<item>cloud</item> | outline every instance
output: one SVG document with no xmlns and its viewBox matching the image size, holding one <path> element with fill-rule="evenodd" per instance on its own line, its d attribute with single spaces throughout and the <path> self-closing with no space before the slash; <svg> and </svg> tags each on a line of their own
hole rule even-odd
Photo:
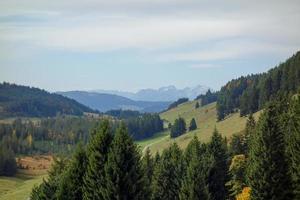
<svg viewBox="0 0 300 200">
<path fill-rule="evenodd" d="M 198 1 L 194 0 L 181 1 L 177 0 L 168 0 L 164 1 L 154 0 L 116 0 L 112 1 L 96 0 L 89 0 L 85 1 L 75 0 L 71 2 L 67 0 L 38 1 L 34 0 L 21 1 L 17 0 L 5 0 L 0 2 L 1 13 L 0 18 L 0 44 L 15 44 L 58 50 L 84 52 L 103 52 L 124 49 L 131 49 L 148 52 L 159 60 L 172 61 L 204 61 L 234 59 L 240 58 L 246 55 L 255 55 L 271 53 L 284 54 L 297 50 L 300 46 L 300 8 L 299 1 L 261 1 L 260 4 L 235 0 L 228 2 L 202 0 Z"/>
</svg>

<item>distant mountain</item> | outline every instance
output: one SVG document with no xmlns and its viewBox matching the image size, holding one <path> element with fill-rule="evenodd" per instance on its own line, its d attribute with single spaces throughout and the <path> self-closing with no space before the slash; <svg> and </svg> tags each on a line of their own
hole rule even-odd
<svg viewBox="0 0 300 200">
<path fill-rule="evenodd" d="M 58 92 L 58 94 L 60 94 L 64 96 L 75 100 L 85 105 L 103 112 L 114 109 L 122 109 L 135 110 L 143 112 L 159 112 L 167 108 L 170 103 L 171 102 L 163 102 L 141 101 L 135 101 L 128 98 L 113 94 L 104 94 L 95 92 L 77 91 L 71 91 L 67 92 Z"/>
<path fill-rule="evenodd" d="M 178 89 L 174 86 L 170 86 L 162 87 L 158 89 L 142 89 L 135 93 L 131 92 L 127 92 L 110 90 L 95 90 L 92 92 L 111 94 L 113 94 L 129 98 L 133 100 L 140 101 L 175 101 L 179 99 L 179 98 L 183 98 L 185 97 L 191 99 L 195 99 L 198 95 L 203 94 L 205 94 L 209 88 L 205 86 L 197 85 L 199 86 L 193 87 L 187 87 L 182 89 Z"/>
<path fill-rule="evenodd" d="M 56 116 L 58 113 L 63 114 L 77 115 L 81 115 L 85 112 L 93 112 L 93 110 L 79 103 L 74 100 L 64 97 L 58 94 L 49 93 L 47 91 L 36 88 L 7 83 L 0 83 L 0 117 L 49 117 Z"/>
</svg>

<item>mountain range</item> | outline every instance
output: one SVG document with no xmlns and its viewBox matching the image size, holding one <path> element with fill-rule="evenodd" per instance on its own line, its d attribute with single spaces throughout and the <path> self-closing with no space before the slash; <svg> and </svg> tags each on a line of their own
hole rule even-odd
<svg viewBox="0 0 300 200">
<path fill-rule="evenodd" d="M 159 101 L 153 102 L 155 101 L 137 101 L 121 96 L 113 94 L 107 94 L 94 92 L 80 91 L 69 91 L 67 92 L 58 92 L 58 94 L 62 95 L 71 99 L 73 99 L 82 104 L 94 109 L 101 111 L 101 112 L 105 112 L 109 110 L 119 109 L 126 110 L 135 110 L 143 112 L 159 112 L 166 109 L 169 105 L 172 102 Z"/>
<path fill-rule="evenodd" d="M 163 87 L 156 89 L 143 89 L 136 92 L 128 92 L 112 90 L 94 90 L 90 91 L 93 92 L 105 94 L 112 94 L 121 96 L 137 101 L 152 101 L 156 102 L 157 101 L 172 102 L 184 97 L 191 99 L 195 99 L 198 95 L 203 94 L 205 94 L 207 90 L 208 92 L 209 87 L 200 85 L 198 85 L 194 87 L 186 87 L 182 89 L 179 89 L 172 85 L 164 87 Z"/>
</svg>

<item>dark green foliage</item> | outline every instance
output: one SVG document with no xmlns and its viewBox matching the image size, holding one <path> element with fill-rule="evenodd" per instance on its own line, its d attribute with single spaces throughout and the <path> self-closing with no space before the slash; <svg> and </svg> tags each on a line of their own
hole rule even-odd
<svg viewBox="0 0 300 200">
<path fill-rule="evenodd" d="M 189 131 L 192 131 L 197 129 L 197 125 L 195 120 L 193 117 L 192 119 L 189 126 Z"/>
<path fill-rule="evenodd" d="M 85 144 L 88 140 L 90 128 L 91 129 L 96 126 L 99 121 L 98 119 L 91 119 L 86 117 L 64 116 L 58 116 L 54 118 L 42 118 L 38 123 L 31 121 L 27 119 L 18 119 L 14 120 L 12 124 L 0 124 L 0 143 L 7 149 L 12 149 L 15 154 L 52 153 L 70 153 L 74 148 L 79 141 L 83 141 Z"/>
<path fill-rule="evenodd" d="M 105 181 L 104 194 L 104 199 L 110 200 L 117 199 L 115 200 L 124 199 L 145 199 L 144 178 L 142 168 L 140 161 L 140 155 L 135 144 L 132 139 L 128 134 L 127 130 L 124 123 L 117 131 L 111 146 L 111 150 L 109 151 L 107 163 L 105 165 Z"/>
<path fill-rule="evenodd" d="M 176 101 L 169 105 L 168 110 L 169 110 L 176 107 L 181 104 L 189 101 L 189 99 L 187 98 L 181 98 Z"/>
<path fill-rule="evenodd" d="M 222 120 L 226 115 L 236 111 L 239 107 L 241 116 L 251 113 L 263 108 L 267 102 L 273 99 L 277 95 L 282 92 L 295 94 L 300 85 L 300 52 L 297 52 L 296 54 L 278 66 L 270 70 L 266 73 L 246 76 L 231 81 L 221 88 L 220 92 L 218 93 L 217 106 L 218 119 Z"/>
<path fill-rule="evenodd" d="M 48 174 L 49 175 L 47 179 L 44 179 L 41 185 L 37 186 L 32 190 L 31 197 L 32 200 L 56 200 L 57 198 L 57 193 L 60 183 L 61 178 L 67 165 L 67 160 L 63 158 L 55 158 L 51 169 Z"/>
<path fill-rule="evenodd" d="M 231 154 L 234 155 L 244 154 L 244 137 L 243 133 L 238 133 L 240 134 L 233 134 L 231 138 L 229 149 Z"/>
<path fill-rule="evenodd" d="M 251 146 L 249 156 L 248 179 L 249 185 L 251 188 L 251 199 L 274 199 L 278 200 L 282 199 L 291 199 L 290 188 L 291 188 L 289 175 L 288 174 L 288 166 L 286 160 L 285 154 L 284 133 L 281 124 L 281 119 L 280 114 L 285 111 L 282 103 L 272 102 L 265 110 L 261 116 L 257 126 L 257 130 L 255 135 L 251 141 Z"/>
<path fill-rule="evenodd" d="M 214 163 L 210 172 L 208 180 L 210 196 L 212 200 L 224 200 L 226 197 L 227 192 L 225 186 L 225 184 L 227 180 L 227 172 L 228 168 L 227 163 L 227 148 L 225 143 L 221 136 L 216 129 L 215 129 L 212 136 L 211 141 L 208 146 L 208 148 L 213 157 L 215 162 Z"/>
<path fill-rule="evenodd" d="M 186 131 L 186 124 L 184 119 L 180 117 L 179 118 L 175 120 L 174 124 L 172 125 L 170 134 L 171 138 L 174 138 L 179 136 L 185 133 Z"/>
<path fill-rule="evenodd" d="M 182 152 L 176 144 L 175 142 L 170 148 L 163 151 L 160 161 L 156 164 L 152 184 L 152 199 L 157 200 L 162 200 L 160 199 L 169 200 L 175 200 L 179 199 L 179 194 L 181 186 L 182 178 L 185 174 L 184 173 L 185 170 Z"/>
<path fill-rule="evenodd" d="M 195 109 L 198 109 L 200 106 L 199 102 L 197 101 L 195 105 Z"/>
<path fill-rule="evenodd" d="M 91 109 L 75 101 L 62 96 L 57 94 L 52 94 L 43 90 L 37 88 L 22 86 L 7 83 L 3 82 L 5 83 L 0 84 L 0 104 L 1 108 L 0 115 L 2 117 L 26 116 L 31 117 L 50 117 L 55 116 L 58 114 L 62 114 L 81 115 L 85 112 L 94 112 Z"/>
<path fill-rule="evenodd" d="M 108 154 L 113 137 L 112 138 L 111 128 L 108 121 L 104 120 L 98 129 L 94 130 L 91 141 L 89 143 L 87 150 L 88 162 L 86 172 L 84 179 L 84 199 L 104 199 L 106 194 L 105 195 L 105 190 L 107 186 L 106 181 L 104 167 L 106 163 L 108 158 Z"/>
<path fill-rule="evenodd" d="M 208 176 L 210 172 L 211 167 L 213 164 L 213 159 L 211 155 L 207 152 L 205 148 L 201 147 L 201 145 L 196 136 L 194 138 L 189 144 L 186 150 L 185 154 L 187 165 L 187 169 L 186 176 L 183 178 L 182 185 L 180 192 L 180 199 L 201 200 L 209 199 L 209 192 L 207 182 Z"/>
<path fill-rule="evenodd" d="M 154 169 L 155 164 L 156 164 L 154 159 L 151 157 L 150 150 L 151 149 L 147 148 L 144 155 L 142 159 L 142 165 L 144 176 L 145 191 L 145 195 L 146 197 L 150 197 L 151 195 L 151 186 Z"/>
<path fill-rule="evenodd" d="M 106 112 L 105 113 L 105 114 L 115 117 L 119 119 L 126 119 L 131 118 L 138 117 L 142 115 L 143 114 L 138 111 L 128 110 L 117 109 L 119 110 L 110 110 Z"/>
<path fill-rule="evenodd" d="M 217 101 L 218 93 L 219 92 L 211 92 L 210 88 L 206 93 L 207 94 L 202 95 L 204 94 L 198 96 L 196 99 L 198 100 L 199 98 L 201 101 L 201 106 L 203 106 Z"/>
<path fill-rule="evenodd" d="M 142 114 L 141 116 L 127 119 L 125 120 L 124 121 L 128 128 L 129 133 L 135 140 L 139 140 L 147 138 L 153 136 L 155 133 L 163 131 L 163 122 L 158 114 Z"/>
<path fill-rule="evenodd" d="M 84 185 L 83 179 L 84 177 L 87 164 L 87 158 L 85 150 L 81 143 L 79 144 L 69 165 L 65 171 L 61 178 L 59 187 L 57 193 L 57 198 L 63 200 L 82 200 L 83 198 L 83 183 Z"/>
<path fill-rule="evenodd" d="M 0 146 L 0 176 L 12 176 L 16 173 L 17 169 L 17 166 L 14 153 L 13 152 L 11 149 L 7 149 L 6 147 Z"/>
<path fill-rule="evenodd" d="M 291 105 L 286 117 L 286 123 L 285 127 L 286 135 L 287 153 L 289 164 L 289 171 L 291 176 L 293 189 L 294 199 L 300 199 L 300 101 L 299 97 L 296 97 L 291 103 Z"/>
</svg>

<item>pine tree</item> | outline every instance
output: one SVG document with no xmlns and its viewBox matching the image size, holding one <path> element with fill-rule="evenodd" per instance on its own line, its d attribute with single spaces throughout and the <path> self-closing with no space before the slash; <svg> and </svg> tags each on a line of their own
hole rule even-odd
<svg viewBox="0 0 300 200">
<path fill-rule="evenodd" d="M 291 176 L 293 188 L 294 199 L 300 199 L 300 99 L 298 98 L 297 98 L 292 101 L 289 111 L 287 115 L 287 121 L 285 129 L 286 133 L 286 139 L 287 153 L 289 164 L 289 172 Z"/>
<path fill-rule="evenodd" d="M 288 168 L 285 156 L 284 135 L 280 122 L 280 117 L 281 109 L 279 105 L 273 102 L 266 109 L 260 118 L 255 136 L 252 138 L 249 158 L 248 177 L 248 181 L 251 188 L 251 199 L 275 199 L 277 200 L 290 199 L 290 186 L 288 172 Z"/>
<path fill-rule="evenodd" d="M 198 100 L 195 105 L 195 109 L 198 109 L 200 106 Z"/>
<path fill-rule="evenodd" d="M 211 195 L 211 199 L 214 200 L 224 200 L 226 197 L 226 190 L 225 185 L 227 178 L 227 150 L 226 145 L 223 140 L 221 135 L 218 132 L 216 128 L 215 128 L 210 142 L 208 148 L 214 159 L 214 165 L 213 165 L 208 179 L 209 187 L 209 191 Z"/>
<path fill-rule="evenodd" d="M 171 132 L 170 134 L 171 138 L 174 138 L 179 136 L 185 133 L 186 131 L 186 124 L 184 119 L 180 117 L 178 119 L 177 118 L 171 128 Z"/>
<path fill-rule="evenodd" d="M 193 117 L 190 123 L 189 130 L 189 131 L 193 131 L 193 130 L 197 129 L 197 127 L 196 122 L 194 118 Z"/>
<path fill-rule="evenodd" d="M 143 157 L 142 160 L 143 174 L 144 172 L 145 184 L 147 190 L 148 188 L 147 195 L 149 195 L 150 197 L 151 190 L 150 190 L 152 179 L 154 167 L 154 163 L 155 165 L 153 158 L 151 156 L 150 150 L 151 149 L 147 148 Z"/>
<path fill-rule="evenodd" d="M 79 200 L 83 199 L 83 180 L 85 173 L 87 162 L 87 158 L 85 150 L 82 145 L 83 144 L 79 144 L 75 152 L 70 164 L 64 173 L 60 182 L 60 183 L 57 194 L 58 199 L 65 200 Z"/>
<path fill-rule="evenodd" d="M 48 178 L 43 180 L 43 182 L 38 186 L 33 189 L 31 195 L 30 195 L 32 200 L 56 200 L 57 198 L 57 191 L 59 187 L 61 177 L 67 165 L 67 161 L 65 158 L 59 157 L 61 158 L 54 158 L 54 163 L 51 168 L 48 174 Z"/>
<path fill-rule="evenodd" d="M 182 156 L 182 152 L 176 144 L 175 142 L 169 149 L 164 150 L 161 157 L 159 162 L 155 167 L 153 179 L 152 184 L 152 199 L 157 200 L 162 200 L 160 199 L 169 200 L 175 200 L 179 199 L 179 194 L 181 186 L 182 178 L 185 174 L 184 173 L 185 169 L 184 168 L 184 164 Z"/>
<path fill-rule="evenodd" d="M 248 118 L 247 121 L 245 130 L 244 134 L 243 143 L 243 153 L 246 155 L 248 155 L 250 142 L 251 141 L 251 137 L 254 135 L 255 131 L 256 123 L 252 113 L 251 113 Z"/>
<path fill-rule="evenodd" d="M 112 140 L 111 128 L 108 119 L 102 122 L 99 128 L 95 129 L 93 133 L 92 138 L 87 148 L 88 161 L 86 173 L 84 179 L 84 199 L 104 199 L 104 195 L 103 191 L 107 185 L 106 183 L 104 167 L 106 162 L 107 162 L 108 154 Z"/>
<path fill-rule="evenodd" d="M 137 147 L 134 143 L 132 139 L 128 134 L 127 129 L 123 123 L 118 129 L 113 140 L 112 144 L 111 149 L 108 155 L 108 160 L 105 166 L 106 183 L 105 194 L 105 199 L 110 200 L 117 199 L 115 200 L 128 199 L 145 199 L 145 190 L 143 173 L 141 164 L 140 159 L 140 155 Z"/>
<path fill-rule="evenodd" d="M 180 199 L 188 200 L 186 199 L 195 200 L 200 199 L 202 200 L 209 199 L 209 193 L 207 183 L 207 178 L 211 167 L 213 163 L 213 159 L 209 154 L 205 153 L 201 147 L 201 145 L 196 136 L 195 136 L 188 146 L 185 154 L 187 165 L 187 173 L 182 182 L 182 186 L 180 192 Z"/>
</svg>

